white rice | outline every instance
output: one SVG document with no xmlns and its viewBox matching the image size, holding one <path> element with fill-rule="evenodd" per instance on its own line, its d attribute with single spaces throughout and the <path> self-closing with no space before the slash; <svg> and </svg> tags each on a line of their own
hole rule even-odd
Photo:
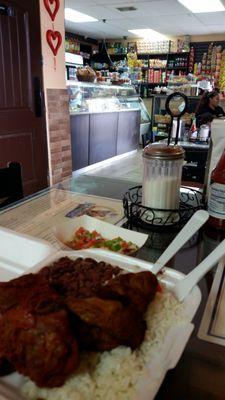
<svg viewBox="0 0 225 400">
<path fill-rule="evenodd" d="M 27 399 L 34 400 L 38 399 L 53 400 L 133 400 L 137 394 L 136 390 L 138 381 L 145 376 L 146 371 L 145 369 L 146 363 L 150 361 L 152 356 L 159 352 L 163 345 L 167 333 L 170 328 L 184 322 L 183 306 L 175 299 L 171 293 L 166 291 L 161 294 L 157 294 L 155 300 L 149 306 L 145 316 L 147 327 L 145 338 L 140 348 L 134 351 L 127 347 L 118 347 L 111 351 L 100 353 L 86 353 L 82 355 L 82 360 L 79 368 L 76 372 L 62 387 L 53 389 L 40 389 L 31 381 L 28 378 L 22 388 L 23 393 Z"/>
</svg>

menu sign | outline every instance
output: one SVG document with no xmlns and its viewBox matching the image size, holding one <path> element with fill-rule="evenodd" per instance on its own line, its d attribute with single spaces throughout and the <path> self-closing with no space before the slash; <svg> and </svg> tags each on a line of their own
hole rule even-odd
<svg viewBox="0 0 225 400">
<path fill-rule="evenodd" d="M 86 215 L 114 224 L 119 225 L 122 223 L 124 216 L 122 201 L 84 194 L 75 193 L 68 191 L 53 188 L 35 197 L 29 199 L 0 213 L 0 225 L 7 228 L 36 237 L 47 240 L 57 248 L 62 248 L 54 236 L 54 225 L 59 218 L 61 220 Z"/>
<path fill-rule="evenodd" d="M 212 287 L 207 303 L 201 324 L 198 334 L 199 338 L 204 340 L 225 346 L 225 257 L 219 264 L 217 269 Z"/>
</svg>

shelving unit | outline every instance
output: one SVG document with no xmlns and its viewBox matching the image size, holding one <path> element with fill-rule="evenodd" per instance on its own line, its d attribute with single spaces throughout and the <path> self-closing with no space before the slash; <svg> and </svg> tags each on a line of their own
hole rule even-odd
<svg viewBox="0 0 225 400">
<path fill-rule="evenodd" d="M 184 72 L 188 73 L 189 59 L 189 53 L 173 53 L 169 52 L 171 53 L 165 53 L 143 54 L 138 54 L 138 58 L 143 60 L 144 59 L 148 61 L 148 65 L 147 70 L 160 71 L 165 72 L 165 76 L 163 80 L 164 81 L 158 81 L 154 79 L 154 76 L 152 80 L 148 75 L 148 85 L 159 85 L 166 84 L 168 79 L 168 73 L 172 71 L 174 71 L 176 76 L 179 72 L 186 73 Z M 150 60 L 152 60 L 153 59 L 159 59 L 166 60 L 166 66 L 158 67 L 150 66 Z M 185 63 L 187 65 L 183 65 L 179 66 L 175 65 L 173 66 L 169 64 L 172 62 L 175 64 L 179 62 L 181 63 Z M 161 74 L 159 74 L 160 78 Z"/>
<path fill-rule="evenodd" d="M 145 60 L 144 65 L 141 67 L 142 83 L 141 85 L 153 87 L 157 85 L 166 85 L 170 75 L 173 70 L 175 75 L 179 75 L 179 71 L 181 75 L 186 75 L 188 72 L 189 56 L 189 52 L 173 52 L 172 51 L 160 53 L 159 52 L 153 53 L 136 53 L 139 60 Z M 113 48 L 109 46 L 108 49 L 108 54 L 106 51 L 106 47 L 102 46 L 101 48 L 102 62 L 106 62 L 109 66 L 109 71 L 112 72 L 116 70 L 110 64 L 110 60 L 116 62 L 122 60 L 127 59 L 127 52 L 120 53 L 116 51 L 124 50 L 124 46 L 119 47 L 119 43 L 115 43 L 115 47 L 114 50 L 116 53 L 113 53 Z M 158 59 L 165 62 L 160 65 L 160 61 L 157 65 L 151 65 L 151 60 Z M 99 61 L 100 54 L 99 53 L 98 60 Z M 179 67 L 179 61 L 181 65 Z M 171 48 L 171 44 L 169 48 Z M 112 52 L 113 54 L 109 54 Z"/>
</svg>

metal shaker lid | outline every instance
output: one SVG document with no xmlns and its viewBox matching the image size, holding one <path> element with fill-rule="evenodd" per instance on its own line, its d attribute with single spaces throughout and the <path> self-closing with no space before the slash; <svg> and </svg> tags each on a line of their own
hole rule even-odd
<svg viewBox="0 0 225 400">
<path fill-rule="evenodd" d="M 143 151 L 143 157 L 148 158 L 155 159 L 172 160 L 179 159 L 183 159 L 184 157 L 184 150 L 181 146 L 175 145 L 157 144 L 153 144 L 146 146 Z"/>
</svg>

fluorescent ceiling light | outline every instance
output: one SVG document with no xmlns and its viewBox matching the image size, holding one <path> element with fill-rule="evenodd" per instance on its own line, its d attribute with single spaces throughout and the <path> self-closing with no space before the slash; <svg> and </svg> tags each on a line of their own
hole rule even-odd
<svg viewBox="0 0 225 400">
<path fill-rule="evenodd" d="M 221 1 L 219 0 L 178 0 L 181 4 L 192 12 L 195 13 L 202 13 L 213 12 L 224 11 L 225 9 L 225 8 Z"/>
<path fill-rule="evenodd" d="M 135 35 L 143 38 L 148 39 L 152 41 L 163 40 L 165 40 L 165 36 L 154 30 L 150 29 L 133 29 L 128 31 L 132 33 Z"/>
<path fill-rule="evenodd" d="M 98 21 L 97 19 L 82 13 L 70 8 L 65 8 L 65 18 L 68 22 L 69 21 L 77 23 L 92 22 Z"/>
</svg>

